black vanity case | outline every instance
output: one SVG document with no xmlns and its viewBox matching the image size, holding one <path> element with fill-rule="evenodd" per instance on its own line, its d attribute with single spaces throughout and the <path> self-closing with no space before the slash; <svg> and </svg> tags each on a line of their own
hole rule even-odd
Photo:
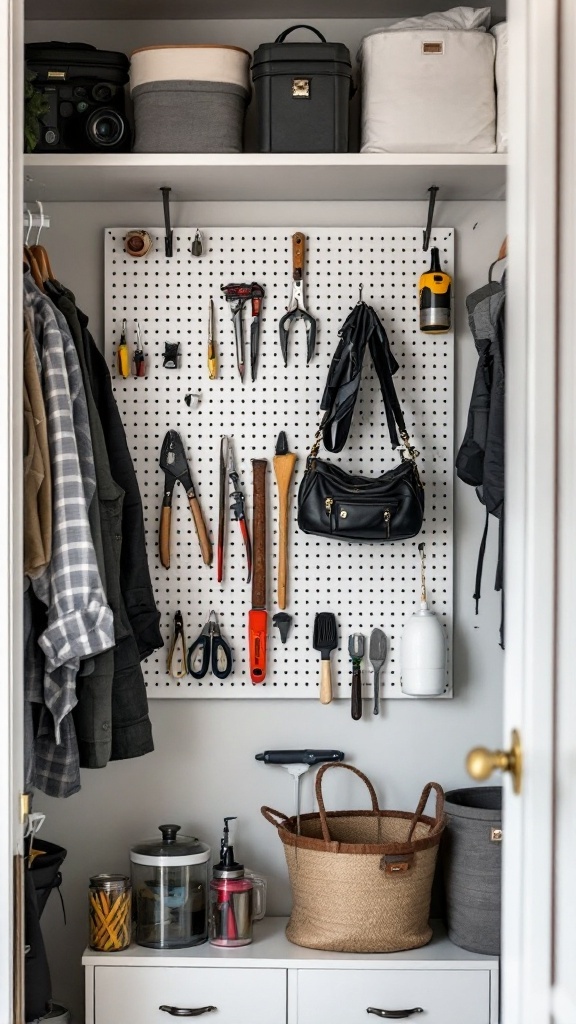
<svg viewBox="0 0 576 1024">
<path fill-rule="evenodd" d="M 320 32 L 311 26 L 299 25 L 286 29 L 274 42 L 260 45 L 254 54 L 252 69 L 258 110 L 259 151 L 264 152 L 348 152 L 348 105 L 353 92 L 350 53 L 344 44 L 327 42 Z M 307 42 L 285 42 L 286 36 L 297 28 L 306 28 L 315 33 L 321 41 Z"/>
</svg>

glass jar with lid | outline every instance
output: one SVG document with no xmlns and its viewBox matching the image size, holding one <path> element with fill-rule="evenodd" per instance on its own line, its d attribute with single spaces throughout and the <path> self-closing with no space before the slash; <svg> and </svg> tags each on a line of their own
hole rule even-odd
<svg viewBox="0 0 576 1024">
<path fill-rule="evenodd" d="M 135 845 L 130 852 L 131 868 L 136 920 L 135 942 L 143 946 L 160 949 L 186 947 L 205 942 L 207 938 L 207 912 L 208 868 L 211 847 L 192 837 L 179 835 L 180 825 L 161 825 L 159 829 L 162 837 Z"/>
<path fill-rule="evenodd" d="M 130 946 L 131 936 L 131 892 L 130 879 L 122 874 L 98 874 L 90 878 L 89 897 L 89 915 L 90 929 L 89 944 L 92 949 L 108 952 L 120 951 Z"/>
</svg>

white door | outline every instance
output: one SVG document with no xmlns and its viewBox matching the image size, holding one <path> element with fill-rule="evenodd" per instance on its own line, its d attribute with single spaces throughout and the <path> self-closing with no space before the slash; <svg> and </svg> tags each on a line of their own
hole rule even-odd
<svg viewBox="0 0 576 1024">
<path fill-rule="evenodd" d="M 510 777 L 505 780 L 503 893 L 502 1020 L 505 1024 L 574 1024 L 576 1017 L 573 925 L 576 889 L 572 876 L 576 833 L 576 749 L 575 736 L 573 585 L 575 568 L 574 503 L 576 496 L 574 466 L 575 420 L 574 295 L 576 154 L 576 119 L 574 60 L 576 37 L 574 4 L 557 0 L 509 0 L 510 56 L 509 288 L 507 344 L 506 627 L 504 746 L 509 749 L 511 729 L 519 730 L 522 747 L 522 792 L 514 796 Z"/>
<path fill-rule="evenodd" d="M 20 822 L 20 797 L 23 787 L 21 724 L 22 660 L 22 615 L 21 523 L 22 425 L 21 399 L 22 361 L 20 337 L 21 309 L 22 158 L 22 129 L 21 102 L 23 74 L 22 59 L 22 6 L 9 0 L 0 0 L 0 481 L 0 715 L 0 922 L 0 1021 L 21 1023 L 22 1017 L 22 956 L 18 961 L 18 970 L 13 972 L 14 933 L 19 937 L 16 946 L 22 953 L 21 924 L 22 917 L 18 878 L 22 878 L 22 828 Z"/>
</svg>

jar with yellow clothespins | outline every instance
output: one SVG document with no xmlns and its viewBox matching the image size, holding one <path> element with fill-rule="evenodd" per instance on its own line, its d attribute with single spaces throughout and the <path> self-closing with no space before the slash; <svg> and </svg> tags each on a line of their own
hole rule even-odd
<svg viewBox="0 0 576 1024">
<path fill-rule="evenodd" d="M 89 944 L 92 949 L 109 952 L 119 951 L 129 947 L 131 940 L 132 897 L 130 878 L 120 874 L 100 874 L 90 878 L 89 901 L 90 934 Z"/>
</svg>

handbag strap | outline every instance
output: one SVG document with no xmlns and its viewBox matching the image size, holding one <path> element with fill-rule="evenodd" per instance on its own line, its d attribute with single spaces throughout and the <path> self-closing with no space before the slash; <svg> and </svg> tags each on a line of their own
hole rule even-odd
<svg viewBox="0 0 576 1024">
<path fill-rule="evenodd" d="M 432 790 L 436 791 L 436 801 L 434 822 L 430 834 L 435 834 L 444 821 L 444 804 L 445 800 L 443 788 L 437 783 L 430 782 L 425 785 L 423 790 L 415 812 L 412 819 L 408 835 L 407 842 L 412 841 L 413 835 L 416 827 L 425 808 Z"/>
<path fill-rule="evenodd" d="M 386 332 L 376 312 L 364 303 L 360 301 L 361 312 L 369 314 L 372 322 L 367 342 L 378 379 L 385 411 L 388 431 L 393 448 L 398 448 L 401 441 L 405 447 L 400 456 L 415 461 L 419 453 L 411 443 L 406 427 L 401 406 L 394 387 L 393 374 L 398 370 L 398 365 L 392 353 Z M 345 342 L 342 335 L 348 324 L 349 316 L 341 333 L 341 340 L 336 351 L 329 373 L 327 386 L 323 400 L 330 403 L 317 431 L 308 456 L 308 461 L 317 457 L 325 430 L 333 417 L 333 411 L 338 392 L 337 387 L 331 398 L 329 383 L 337 384 L 343 370 L 341 365 L 336 373 L 335 367 L 341 363 L 343 354 L 349 359 L 351 354 L 351 346 Z M 353 394 L 348 397 L 346 415 L 348 420 L 347 437 L 359 387 L 366 344 L 360 344 L 357 348 L 359 365 L 358 374 L 358 386 Z"/>
<path fill-rule="evenodd" d="M 320 821 L 324 840 L 328 843 L 332 842 L 328 826 L 325 807 L 322 790 L 322 780 L 327 770 L 334 768 L 342 768 L 350 771 L 357 775 L 365 784 L 370 794 L 373 813 L 379 815 L 380 811 L 377 796 L 374 788 L 372 784 L 365 774 L 353 766 L 342 762 L 334 762 L 322 765 L 317 774 L 315 782 L 315 792 L 318 805 Z"/>
<path fill-rule="evenodd" d="M 276 38 L 275 43 L 283 43 L 289 34 L 298 29 L 306 29 L 311 31 L 319 38 L 322 43 L 326 43 L 326 38 L 321 32 L 312 26 L 307 24 L 298 24 L 290 27 L 285 30 Z"/>
</svg>

